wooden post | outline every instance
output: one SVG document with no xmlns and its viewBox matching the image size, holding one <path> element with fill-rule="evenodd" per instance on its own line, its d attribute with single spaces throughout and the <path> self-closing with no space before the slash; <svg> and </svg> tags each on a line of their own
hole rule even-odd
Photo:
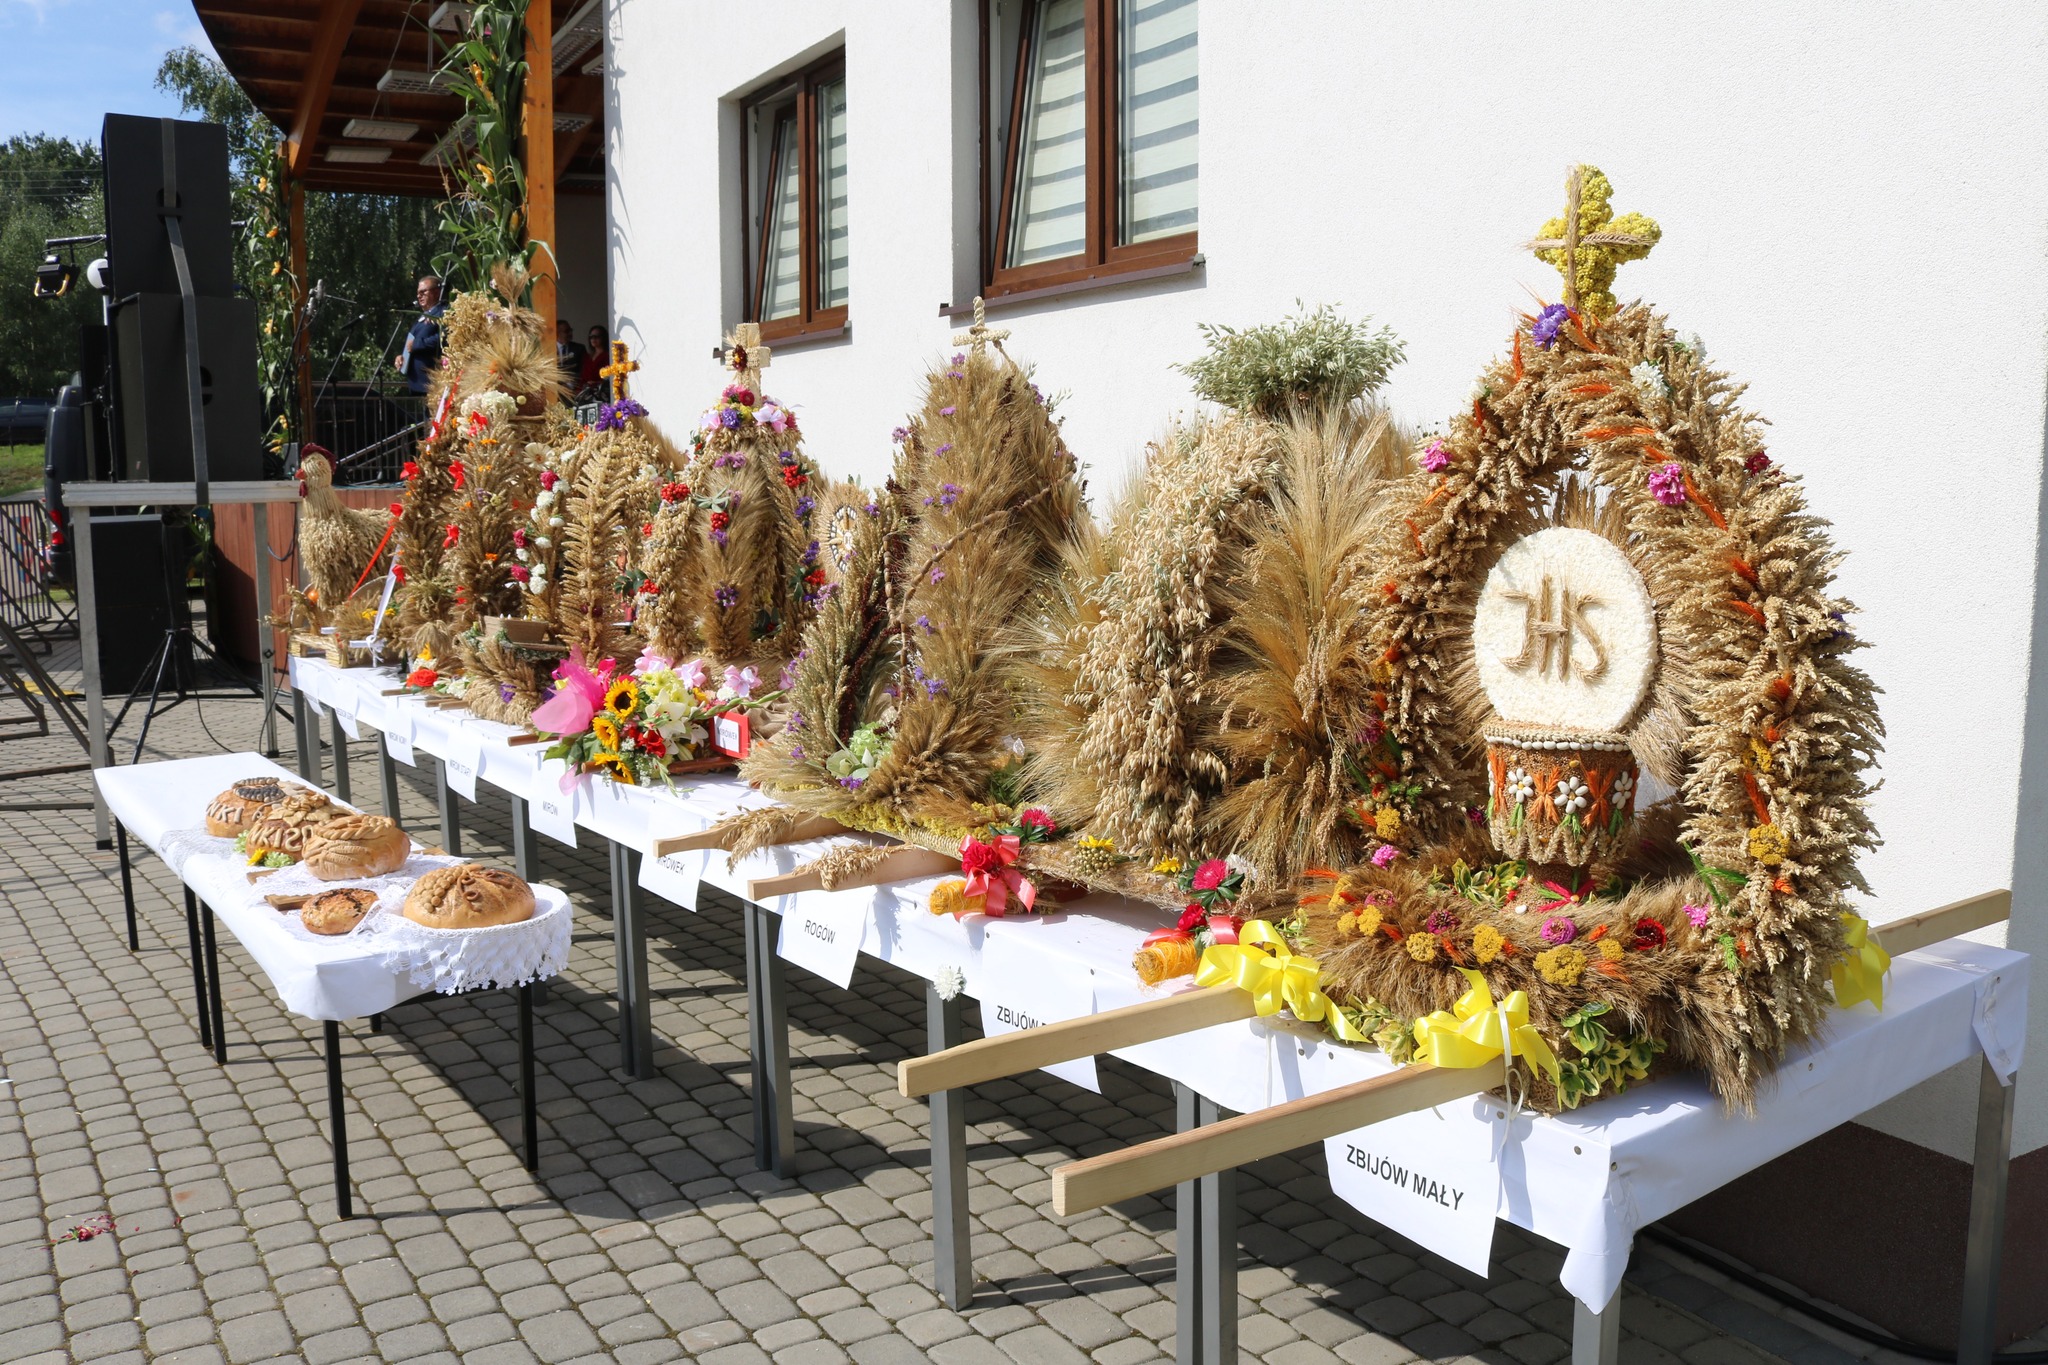
<svg viewBox="0 0 2048 1365">
<path fill-rule="evenodd" d="M 682 852 L 725 848 L 727 835 L 721 826 L 715 825 L 690 834 L 659 837 L 652 842 L 651 855 L 658 858 Z M 784 845 L 851 833 L 847 826 L 824 816 L 809 816 L 801 820 L 774 842 Z"/>
<path fill-rule="evenodd" d="M 287 171 L 288 227 L 290 242 L 290 268 L 293 279 L 293 327 L 297 342 L 294 363 L 297 420 L 293 436 L 302 443 L 314 440 L 313 424 L 314 412 L 310 355 L 310 332 L 305 326 L 309 289 L 304 185 L 300 175 Z"/>
<path fill-rule="evenodd" d="M 833 887 L 827 889 L 818 871 L 806 868 L 779 875 L 753 879 L 749 881 L 748 899 L 760 904 L 774 897 L 809 891 L 846 890 L 957 872 L 961 866 L 957 858 L 909 845 L 895 848 L 877 865 L 863 873 L 838 880 Z"/>
<path fill-rule="evenodd" d="M 525 20 L 527 75 L 524 83 L 523 114 L 526 190 L 526 239 L 546 245 L 533 259 L 532 307 L 542 317 L 544 341 L 553 344 L 557 312 L 557 266 L 552 254 L 556 244 L 554 125 L 554 81 L 552 61 L 553 0 L 530 0 Z"/>
</svg>

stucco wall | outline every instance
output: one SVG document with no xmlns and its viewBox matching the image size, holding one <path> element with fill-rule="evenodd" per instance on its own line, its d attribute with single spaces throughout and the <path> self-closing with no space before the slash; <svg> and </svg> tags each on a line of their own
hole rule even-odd
<svg viewBox="0 0 2048 1365">
<path fill-rule="evenodd" d="M 2048 787 L 2048 711 L 2028 730 L 2048 357 L 2047 9 L 2030 3 L 1844 6 L 1714 3 L 1659 11 L 1613 2 L 1550 11 L 1464 3 L 1400 7 L 1206 2 L 1201 15 L 1202 272 L 1190 278 L 1004 310 L 1014 355 L 1034 360 L 1098 491 L 1117 482 L 1189 390 L 1170 366 L 1198 351 L 1197 322 L 1254 323 L 1327 300 L 1393 325 L 1410 348 L 1387 393 L 1401 418 L 1427 426 L 1451 414 L 1534 294 L 1555 297 L 1557 276 L 1518 247 L 1560 205 L 1567 164 L 1597 163 L 1617 184 L 1616 208 L 1651 213 L 1666 232 L 1651 260 L 1624 268 L 1619 292 L 1654 300 L 1739 378 L 1773 426 L 1772 456 L 1806 478 L 1813 506 L 1835 523 L 1890 736 L 1876 816 L 1888 844 L 1867 862 L 1873 919 L 1892 918 L 2014 880 L 2016 841 L 2024 845 L 2012 943 L 2048 951 L 2048 856 L 2035 848 Z M 645 366 L 637 387 L 657 419 L 686 429 L 720 383 L 708 351 L 738 314 L 735 188 L 720 177 L 738 137 L 734 98 L 844 37 L 849 89 L 851 333 L 844 341 L 776 352 L 767 385 L 801 413 L 811 452 L 830 469 L 878 478 L 923 369 L 955 329 L 936 312 L 972 275 L 973 237 L 955 164 L 973 165 L 971 0 L 783 0 L 772 8 L 610 0 L 612 310 Z M 1962 1090 L 1937 1083 L 1873 1116 L 1877 1126 L 1965 1156 L 1970 1124 Z M 2018 1149 L 2048 1145 L 2048 978 L 2040 978 Z"/>
</svg>

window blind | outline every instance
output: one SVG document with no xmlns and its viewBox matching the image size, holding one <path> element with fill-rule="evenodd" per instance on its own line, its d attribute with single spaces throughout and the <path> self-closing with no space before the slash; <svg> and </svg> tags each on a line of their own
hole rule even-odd
<svg viewBox="0 0 2048 1365">
<path fill-rule="evenodd" d="M 1086 68 L 1084 0 L 1039 0 L 1033 22 L 1022 135 L 1019 152 L 1008 266 L 1013 267 L 1079 254 L 1085 249 Z"/>
<path fill-rule="evenodd" d="M 1118 0 L 1118 101 L 1120 176 L 1119 241 L 1126 245 L 1192 231 L 1197 228 L 1198 134 L 1197 0 Z"/>
<path fill-rule="evenodd" d="M 846 305 L 848 298 L 846 82 L 842 77 L 818 88 L 818 146 L 819 150 L 818 203 L 819 258 L 818 308 L 829 309 Z"/>
<path fill-rule="evenodd" d="M 765 265 L 761 320 L 765 321 L 796 315 L 801 310 L 801 226 L 800 222 L 801 182 L 796 118 L 786 115 L 778 119 L 775 136 L 775 153 L 767 209 L 767 257 Z"/>
</svg>

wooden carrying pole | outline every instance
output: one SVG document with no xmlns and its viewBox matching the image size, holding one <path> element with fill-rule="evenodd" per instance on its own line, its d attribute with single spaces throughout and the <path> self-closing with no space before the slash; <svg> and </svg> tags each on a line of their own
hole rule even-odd
<svg viewBox="0 0 2048 1365">
<path fill-rule="evenodd" d="M 717 825 L 692 833 L 655 839 L 651 851 L 656 858 L 688 851 L 720 849 L 725 847 L 726 832 Z M 784 845 L 851 833 L 848 827 L 829 817 L 814 815 L 799 820 L 774 842 Z"/>
<path fill-rule="evenodd" d="M 1395 1117 L 1489 1090 L 1502 1079 L 1498 1066 L 1451 1070 L 1423 1064 L 1057 1168 L 1053 1172 L 1054 1207 L 1059 1216 L 1070 1216 L 1317 1142 Z M 2010 913 L 2011 891 L 2000 889 L 1871 929 L 1872 938 L 1894 956 L 2005 920 Z"/>
<path fill-rule="evenodd" d="M 1253 996 L 1233 985 L 1217 985 L 1029 1029 L 979 1039 L 928 1056 L 908 1059 L 899 1064 L 899 1089 L 905 1097 L 916 1098 L 936 1092 L 960 1088 L 1196 1030 L 1255 1017 Z"/>
<path fill-rule="evenodd" d="M 748 899 L 758 904 L 775 897 L 808 891 L 845 890 L 956 872 L 961 868 L 958 858 L 909 845 L 903 845 L 893 849 L 873 867 L 857 874 L 837 879 L 828 889 L 816 868 L 802 868 L 786 874 L 753 879 L 749 883 Z"/>
</svg>

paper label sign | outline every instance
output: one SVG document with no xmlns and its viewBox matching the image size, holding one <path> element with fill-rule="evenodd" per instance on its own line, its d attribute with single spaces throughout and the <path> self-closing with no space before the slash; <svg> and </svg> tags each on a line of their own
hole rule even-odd
<svg viewBox="0 0 2048 1365">
<path fill-rule="evenodd" d="M 477 772 L 481 764 L 482 736 L 480 732 L 465 726 L 458 726 L 454 731 L 449 755 L 443 759 L 443 768 L 448 786 L 466 799 L 476 801 Z"/>
<path fill-rule="evenodd" d="M 641 858 L 638 880 L 639 887 L 694 912 L 697 908 L 697 896 L 702 873 L 710 856 L 719 850 L 691 850 L 658 858 L 650 854 Z"/>
<path fill-rule="evenodd" d="M 969 981 L 969 988 L 981 1001 L 981 1018 L 984 1035 L 990 1037 L 1093 1014 L 1095 1007 L 1093 972 L 1069 962 L 1056 962 L 1046 955 L 1032 952 L 1028 962 L 1018 961 L 1013 945 L 1003 944 L 999 951 L 985 953 L 984 962 L 997 961 L 1000 968 L 987 973 L 995 984 Z M 1042 1068 L 1050 1074 L 1101 1094 L 1095 1058 L 1090 1056 Z"/>
<path fill-rule="evenodd" d="M 387 751 L 393 759 L 409 766 L 417 764 L 413 746 L 414 714 L 411 708 L 403 704 L 401 698 L 388 698 L 384 715 L 384 740 Z"/>
<path fill-rule="evenodd" d="M 850 987 L 866 925 L 872 896 L 846 894 L 841 905 L 838 897 L 807 896 L 786 898 L 793 908 L 781 915 L 777 955 L 843 988 Z"/>
<path fill-rule="evenodd" d="M 748 758 L 750 747 L 750 720 L 744 713 L 728 712 L 715 716 L 713 726 L 713 747 L 734 758 L 743 759 Z"/>
<path fill-rule="evenodd" d="M 1477 1275 L 1488 1276 L 1500 1182 L 1495 1140 L 1505 1122 L 1495 1104 L 1463 1099 L 1437 1108 L 1404 1115 L 1325 1141 L 1332 1191 L 1355 1209 Z"/>
<path fill-rule="evenodd" d="M 333 713 L 349 740 L 360 740 L 361 736 L 358 724 L 357 710 L 359 703 L 354 690 L 344 685 L 337 685 L 332 691 L 330 703 Z"/>
<path fill-rule="evenodd" d="M 533 829 L 560 843 L 572 848 L 577 846 L 575 818 L 576 792 L 563 793 L 559 790 L 558 779 L 564 765 L 557 759 L 543 765 L 540 776 L 528 801 L 528 818 Z"/>
</svg>

